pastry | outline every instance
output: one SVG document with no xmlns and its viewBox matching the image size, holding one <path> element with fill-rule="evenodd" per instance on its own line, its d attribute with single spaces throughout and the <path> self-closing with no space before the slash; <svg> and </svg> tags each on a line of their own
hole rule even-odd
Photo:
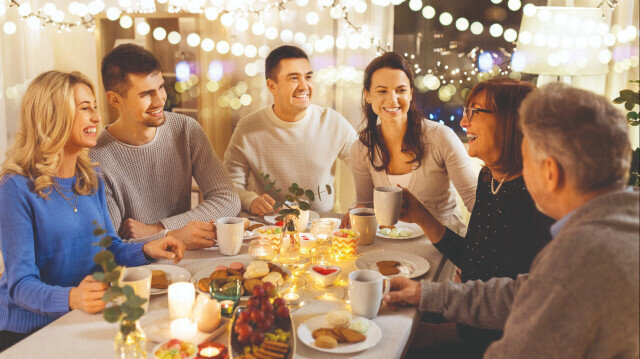
<svg viewBox="0 0 640 359">
<path fill-rule="evenodd" d="M 281 286 L 284 282 L 281 274 L 277 272 L 271 272 L 265 276 L 261 279 L 263 283 L 268 282 L 272 283 L 273 284 L 277 287 Z"/>
<path fill-rule="evenodd" d="M 229 265 L 229 269 L 236 271 L 242 271 L 244 269 L 244 265 L 242 263 L 238 262 L 234 262 Z"/>
<path fill-rule="evenodd" d="M 337 328 L 339 332 L 342 339 L 347 343 L 357 343 L 366 340 L 366 336 L 356 331 L 346 328 Z"/>
<path fill-rule="evenodd" d="M 263 277 L 269 273 L 269 268 L 266 262 L 262 261 L 252 261 L 247 267 L 245 272 L 243 276 L 246 279 L 259 278 Z"/>
<path fill-rule="evenodd" d="M 244 272 L 231 269 L 227 269 L 227 273 L 231 276 L 243 276 L 243 273 Z"/>
<path fill-rule="evenodd" d="M 351 315 L 349 311 L 343 310 L 337 310 L 329 312 L 326 316 L 326 320 L 329 325 L 333 327 L 348 327 L 351 321 Z"/>
<path fill-rule="evenodd" d="M 286 279 L 287 277 L 287 273 L 280 267 L 272 263 L 268 263 L 269 272 L 277 272 L 281 274 L 283 279 Z"/>
<path fill-rule="evenodd" d="M 166 277 L 163 277 L 159 276 L 157 277 L 152 277 L 151 282 L 151 287 L 157 289 L 167 289 L 169 283 Z"/>
<path fill-rule="evenodd" d="M 334 337 L 326 335 L 321 335 L 316 338 L 315 343 L 317 347 L 331 349 L 337 347 L 338 343 L 336 339 Z"/>
<path fill-rule="evenodd" d="M 228 276 L 228 274 L 226 270 L 215 270 L 209 277 L 209 279 L 213 280 L 218 279 L 226 279 Z"/>
<path fill-rule="evenodd" d="M 400 270 L 399 269 L 395 267 L 381 266 L 380 268 L 379 266 L 379 271 L 381 274 L 386 276 L 391 275 L 399 274 L 400 272 Z"/>
<path fill-rule="evenodd" d="M 320 336 L 329 336 L 333 338 L 337 341 L 341 338 L 337 335 L 329 328 L 320 328 L 315 330 L 312 333 L 313 338 L 316 339 Z"/>
<path fill-rule="evenodd" d="M 211 280 L 208 278 L 203 278 L 198 281 L 197 285 L 200 290 L 204 292 L 209 292 L 209 287 Z"/>
<path fill-rule="evenodd" d="M 244 285 L 245 290 L 249 292 L 252 292 L 255 285 L 261 285 L 264 283 L 259 279 L 258 279 L 252 278 L 254 279 L 249 279 L 245 280 Z"/>
</svg>

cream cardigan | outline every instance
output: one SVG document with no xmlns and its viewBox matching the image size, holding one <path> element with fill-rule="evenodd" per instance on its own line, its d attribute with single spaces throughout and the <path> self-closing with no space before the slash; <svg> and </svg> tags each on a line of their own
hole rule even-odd
<svg viewBox="0 0 640 359">
<path fill-rule="evenodd" d="M 477 169 L 473 166 L 461 141 L 450 128 L 432 121 L 424 120 L 423 137 L 425 151 L 422 163 L 419 168 L 414 164 L 408 190 L 414 194 L 431 212 L 442 223 L 453 231 L 463 236 L 466 232 L 466 226 L 463 222 L 460 210 L 457 205 L 454 188 L 458 191 L 470 213 L 474 206 L 478 174 Z M 385 171 L 376 171 L 369 160 L 367 149 L 359 140 L 352 144 L 351 165 L 354 176 L 356 188 L 356 200 L 359 205 L 373 206 L 373 189 L 378 186 L 390 186 L 389 181 Z M 376 158 L 376 164 L 381 164 L 380 158 Z"/>
</svg>

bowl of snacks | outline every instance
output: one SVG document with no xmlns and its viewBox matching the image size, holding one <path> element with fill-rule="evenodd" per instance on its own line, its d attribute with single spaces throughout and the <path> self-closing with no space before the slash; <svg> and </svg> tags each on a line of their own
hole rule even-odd
<svg viewBox="0 0 640 359">
<path fill-rule="evenodd" d="M 358 231 L 351 229 L 339 229 L 331 233 L 333 234 L 331 235 L 332 243 L 332 248 L 334 252 L 338 257 L 347 258 L 355 256 L 357 254 L 358 244 L 360 234 Z"/>
<path fill-rule="evenodd" d="M 191 359 L 196 358 L 196 354 L 197 350 L 196 346 L 192 343 L 187 341 L 183 341 L 178 339 L 173 339 L 169 341 L 159 345 L 154 348 L 153 353 L 153 359 Z"/>
<path fill-rule="evenodd" d="M 229 344 L 233 358 L 249 359 L 256 356 L 263 357 L 290 359 L 294 357 L 296 340 L 294 329 L 289 310 L 283 298 L 277 297 L 275 287 L 256 285 L 253 289 L 252 294 L 245 306 L 237 308 L 234 314 Z"/>
<path fill-rule="evenodd" d="M 282 234 L 283 234 L 281 226 L 264 226 L 259 228 L 254 231 L 260 239 L 267 239 L 271 241 L 274 247 L 274 249 L 279 247 L 280 242 L 282 238 Z"/>
<path fill-rule="evenodd" d="M 319 285 L 324 287 L 333 285 L 336 281 L 342 271 L 341 267 L 333 265 L 315 265 L 310 268 L 308 272 L 313 281 Z"/>
</svg>

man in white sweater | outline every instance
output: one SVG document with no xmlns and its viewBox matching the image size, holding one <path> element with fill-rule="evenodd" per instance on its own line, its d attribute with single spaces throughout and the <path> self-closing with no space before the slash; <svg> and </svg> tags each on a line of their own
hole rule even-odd
<svg viewBox="0 0 640 359">
<path fill-rule="evenodd" d="M 91 151 L 91 158 L 98 163 L 104 175 L 108 207 L 114 227 L 124 240 L 145 241 L 169 234 L 185 243 L 188 250 L 213 246 L 216 235 L 214 226 L 210 221 L 223 217 L 237 215 L 240 210 L 239 198 L 221 161 L 215 154 L 204 132 L 196 120 L 183 115 L 163 111 L 166 95 L 159 62 L 150 51 L 132 44 L 116 46 L 102 61 L 102 79 L 109 103 L 118 110 L 119 118 L 101 132 L 97 144 Z M 191 196 L 192 176 L 201 189 L 204 200 L 195 208 L 191 208 Z"/>
<path fill-rule="evenodd" d="M 273 211 L 274 198 L 264 192 L 262 174 L 269 174 L 269 181 L 275 180 L 275 187 L 281 189 L 278 195 L 284 196 L 289 186 L 294 183 L 305 189 L 317 190 L 319 185 L 322 190 L 327 184 L 333 187 L 334 177 L 332 170 L 337 157 L 349 163 L 351 145 L 357 138 L 355 130 L 348 121 L 336 111 L 311 104 L 313 74 L 306 52 L 294 46 L 281 46 L 270 53 L 265 62 L 266 84 L 274 99 L 274 104 L 249 115 L 239 121 L 224 156 L 224 163 L 240 196 L 242 209 L 261 216 Z M 334 204 L 334 193 L 330 194 L 322 193 L 322 197 L 311 203 L 312 209 L 319 211 L 330 211 Z"/>
</svg>

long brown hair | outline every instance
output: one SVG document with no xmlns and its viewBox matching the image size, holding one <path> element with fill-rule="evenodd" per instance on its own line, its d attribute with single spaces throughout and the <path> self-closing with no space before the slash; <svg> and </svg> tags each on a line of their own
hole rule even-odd
<svg viewBox="0 0 640 359">
<path fill-rule="evenodd" d="M 366 68 L 364 72 L 362 103 L 363 112 L 365 116 L 366 126 L 359 134 L 359 139 L 368 149 L 368 155 L 372 165 L 376 171 L 387 170 L 390 160 L 390 154 L 382 137 L 378 125 L 378 116 L 373 110 L 372 106 L 365 100 L 365 90 L 370 92 L 372 75 L 378 70 L 384 68 L 396 69 L 403 71 L 409 80 L 412 92 L 415 87 L 414 80 L 409 63 L 403 57 L 396 53 L 392 52 L 388 52 L 373 60 Z M 420 167 L 424 154 L 424 144 L 422 139 L 423 127 L 423 115 L 416 109 L 413 96 L 412 97 L 407 115 L 407 128 L 402 141 L 402 152 L 412 153 L 413 159 L 407 163 L 417 163 Z M 374 160 L 377 155 L 383 163 L 379 166 L 376 165 Z"/>
<path fill-rule="evenodd" d="M 485 97 L 485 103 L 481 104 L 488 110 L 495 111 L 496 123 L 494 138 L 495 142 L 499 147 L 499 155 L 497 163 L 493 164 L 498 170 L 504 173 L 517 174 L 522 171 L 522 162 L 521 145 L 523 136 L 518 124 L 518 110 L 522 102 L 528 94 L 535 90 L 536 86 L 528 82 L 506 78 L 497 78 L 478 83 L 469 93 L 466 99 L 466 103 L 467 107 L 479 94 L 484 93 Z"/>
</svg>

